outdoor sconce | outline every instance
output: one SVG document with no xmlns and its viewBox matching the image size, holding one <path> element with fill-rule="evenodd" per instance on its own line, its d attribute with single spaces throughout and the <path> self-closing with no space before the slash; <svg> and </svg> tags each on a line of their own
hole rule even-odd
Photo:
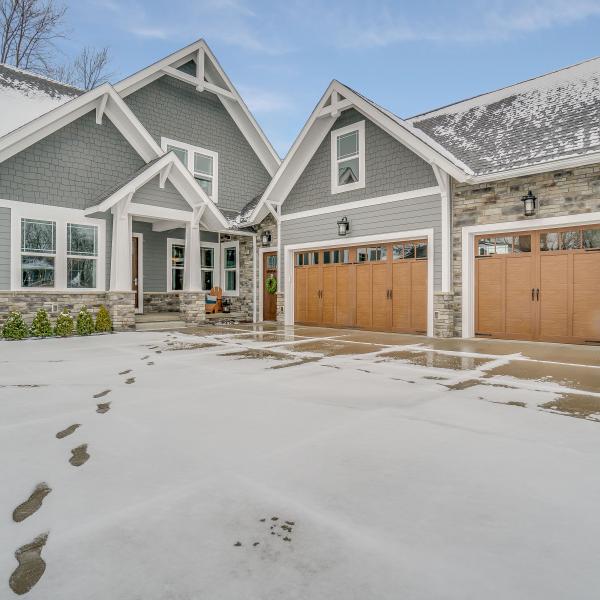
<svg viewBox="0 0 600 600">
<path fill-rule="evenodd" d="M 269 246 L 271 243 L 272 238 L 271 233 L 269 230 L 263 232 L 261 237 L 262 245 L 265 246 Z"/>
<path fill-rule="evenodd" d="M 530 189 L 527 195 L 523 196 L 521 200 L 524 206 L 524 216 L 533 216 L 536 211 L 536 197 L 532 193 Z"/>
<path fill-rule="evenodd" d="M 340 236 L 346 236 L 349 231 L 349 223 L 347 217 L 343 216 L 338 222 L 337 220 L 338 234 Z"/>
</svg>

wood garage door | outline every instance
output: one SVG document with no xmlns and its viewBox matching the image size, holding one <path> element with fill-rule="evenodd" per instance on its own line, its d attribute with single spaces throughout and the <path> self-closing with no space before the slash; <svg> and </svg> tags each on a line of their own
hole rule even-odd
<svg viewBox="0 0 600 600">
<path fill-rule="evenodd" d="M 427 243 L 424 239 L 411 241 L 342 248 L 327 248 L 295 253 L 295 323 L 359 328 L 372 330 L 427 333 Z"/>
<path fill-rule="evenodd" d="M 581 227 L 476 237 L 475 243 L 475 329 L 476 335 L 504 338 L 551 341 L 573 343 L 600 343 L 600 224 L 592 227 Z"/>
</svg>

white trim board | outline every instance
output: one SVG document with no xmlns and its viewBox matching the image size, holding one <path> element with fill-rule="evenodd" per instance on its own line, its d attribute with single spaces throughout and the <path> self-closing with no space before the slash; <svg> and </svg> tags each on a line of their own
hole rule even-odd
<svg viewBox="0 0 600 600">
<path fill-rule="evenodd" d="M 325 214 L 384 204 L 394 202 L 440 194 L 440 190 L 439 185 L 427 188 L 404 192 L 361 200 L 326 206 L 315 209 L 286 214 L 280 216 L 280 221 L 288 221 Z"/>
<path fill-rule="evenodd" d="M 462 246 L 461 266 L 462 278 L 462 338 L 469 338 L 474 336 L 474 324 L 475 288 L 474 265 L 475 261 L 474 242 L 475 236 L 490 233 L 513 232 L 535 230 L 600 223 L 600 211 L 582 214 L 495 223 L 482 225 L 475 225 L 461 228 Z"/>
<path fill-rule="evenodd" d="M 132 237 L 136 237 L 138 240 L 138 307 L 135 311 L 136 314 L 143 314 L 143 234 L 141 233 L 132 232 Z"/>
<path fill-rule="evenodd" d="M 294 325 L 294 253 L 301 250 L 328 247 L 336 247 L 360 244 L 366 244 L 399 241 L 421 238 L 427 238 L 428 248 L 428 267 L 427 284 L 428 288 L 427 297 L 428 304 L 427 311 L 427 336 L 433 337 L 434 265 L 435 258 L 434 245 L 434 228 L 395 232 L 385 234 L 373 235 L 350 238 L 337 238 L 312 242 L 293 244 L 283 246 L 283 255 L 285 267 L 284 296 L 285 325 Z"/>
</svg>

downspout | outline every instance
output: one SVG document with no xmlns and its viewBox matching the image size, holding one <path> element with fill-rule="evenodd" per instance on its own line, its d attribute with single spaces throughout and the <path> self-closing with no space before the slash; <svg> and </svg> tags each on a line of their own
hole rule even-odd
<svg viewBox="0 0 600 600">
<path fill-rule="evenodd" d="M 257 246 L 256 233 L 252 235 L 253 251 L 253 323 L 257 323 Z"/>
</svg>

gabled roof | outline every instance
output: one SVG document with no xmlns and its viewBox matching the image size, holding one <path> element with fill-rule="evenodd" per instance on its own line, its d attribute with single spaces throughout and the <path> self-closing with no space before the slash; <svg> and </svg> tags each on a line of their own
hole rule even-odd
<svg viewBox="0 0 600 600">
<path fill-rule="evenodd" d="M 166 74 L 196 87 L 197 91 L 206 91 L 216 94 L 219 99 L 250 145 L 269 174 L 273 177 L 281 162 L 279 157 L 236 89 L 220 65 L 205 41 L 201 39 L 177 51 L 115 84 L 115 89 L 123 98 Z M 194 59 L 196 66 L 196 75 L 190 75 L 177 68 Z"/>
<path fill-rule="evenodd" d="M 0 64 L 0 136 L 9 132 L 62 104 L 82 94 L 82 90 L 27 71 L 22 70 L 5 64 Z"/>
<path fill-rule="evenodd" d="M 470 169 L 459 161 L 436 142 L 398 117 L 334 79 L 330 84 L 298 136 L 280 167 L 253 212 L 250 221 L 257 222 L 263 219 L 269 210 L 269 206 L 281 205 L 295 184 L 310 160 L 342 111 L 353 108 L 367 117 L 387 133 L 403 144 L 423 159 L 460 180 L 465 180 L 470 173 Z"/>
<path fill-rule="evenodd" d="M 0 163 L 91 111 L 96 110 L 96 121 L 100 124 L 105 114 L 115 126 L 144 160 L 149 161 L 163 154 L 162 150 L 110 84 L 106 83 L 77 97 L 49 111 L 0 138 Z"/>
<path fill-rule="evenodd" d="M 109 210 L 119 202 L 128 196 L 130 197 L 144 185 L 159 175 L 159 186 L 164 187 L 165 181 L 169 180 L 189 205 L 191 209 L 206 208 L 202 213 L 201 222 L 209 228 L 219 229 L 228 227 L 229 222 L 197 183 L 190 172 L 181 162 L 173 152 L 169 152 L 151 161 L 130 176 L 102 194 L 93 205 L 84 211 L 88 215 Z"/>
<path fill-rule="evenodd" d="M 412 126 L 448 149 L 452 154 L 471 168 L 476 178 L 489 177 L 503 172 L 543 166 L 546 170 L 552 167 L 552 162 L 573 159 L 589 160 L 590 156 L 600 154 L 600 57 L 564 69 L 413 117 L 409 121 Z"/>
</svg>

